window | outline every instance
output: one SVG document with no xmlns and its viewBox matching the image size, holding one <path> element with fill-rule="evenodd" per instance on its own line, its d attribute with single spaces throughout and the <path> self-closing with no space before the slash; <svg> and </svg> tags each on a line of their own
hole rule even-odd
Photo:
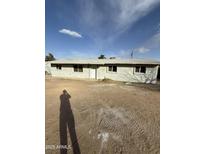
<svg viewBox="0 0 205 154">
<path fill-rule="evenodd" d="M 60 64 L 51 64 L 51 67 L 55 67 L 56 69 L 61 70 L 62 69 L 62 65 Z"/>
<path fill-rule="evenodd" d="M 144 73 L 146 72 L 146 67 L 142 66 L 144 67 L 141 67 L 141 71 L 139 72 Z"/>
<path fill-rule="evenodd" d="M 112 71 L 112 66 L 109 66 L 109 71 Z"/>
<path fill-rule="evenodd" d="M 74 72 L 83 72 L 83 66 L 81 65 L 74 65 Z"/>
<path fill-rule="evenodd" d="M 135 68 L 135 72 L 140 73 L 146 73 L 146 67 L 144 66 L 136 66 Z"/>
<path fill-rule="evenodd" d="M 135 68 L 135 72 L 140 72 L 140 67 L 138 66 L 136 67 Z"/>
<path fill-rule="evenodd" d="M 117 66 L 113 66 L 113 72 L 117 72 Z"/>
<path fill-rule="evenodd" d="M 109 66 L 108 69 L 110 72 L 117 72 L 117 66 Z"/>
<path fill-rule="evenodd" d="M 61 70 L 62 69 L 62 65 L 61 64 L 57 64 L 56 67 L 56 69 Z"/>
</svg>

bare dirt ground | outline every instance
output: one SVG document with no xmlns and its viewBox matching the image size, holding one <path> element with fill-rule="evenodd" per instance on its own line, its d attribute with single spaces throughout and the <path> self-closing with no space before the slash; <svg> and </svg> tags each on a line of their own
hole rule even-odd
<svg viewBox="0 0 205 154">
<path fill-rule="evenodd" d="M 75 122 L 75 129 L 81 154 L 154 154 L 160 152 L 160 96 L 159 85 L 151 85 L 137 84 L 133 85 L 117 82 L 88 81 L 51 78 L 46 78 L 46 121 L 45 134 L 46 154 L 56 154 L 60 153 L 58 145 L 60 145 L 59 115 L 60 109 L 60 96 L 65 88 L 71 96 L 70 102 Z M 71 134 L 67 131 L 68 145 L 72 148 L 68 148 L 68 153 L 73 153 L 71 141 Z"/>
</svg>

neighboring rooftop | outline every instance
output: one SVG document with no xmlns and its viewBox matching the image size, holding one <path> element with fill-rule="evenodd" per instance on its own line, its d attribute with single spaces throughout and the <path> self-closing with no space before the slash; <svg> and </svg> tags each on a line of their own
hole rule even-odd
<svg viewBox="0 0 205 154">
<path fill-rule="evenodd" d="M 49 63 L 56 64 L 99 64 L 103 65 L 108 64 L 148 64 L 159 65 L 160 63 L 159 61 L 148 59 L 81 59 L 83 60 L 77 59 L 63 59 L 59 60 L 52 61 Z"/>
</svg>

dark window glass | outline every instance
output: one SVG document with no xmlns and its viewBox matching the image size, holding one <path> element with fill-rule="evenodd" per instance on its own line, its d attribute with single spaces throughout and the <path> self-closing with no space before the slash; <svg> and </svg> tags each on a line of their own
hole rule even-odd
<svg viewBox="0 0 205 154">
<path fill-rule="evenodd" d="M 138 66 L 136 67 L 135 68 L 135 72 L 140 72 L 140 67 Z"/>
<path fill-rule="evenodd" d="M 56 66 L 56 70 L 57 69 L 61 70 L 62 66 L 61 64 L 57 64 Z"/>
<path fill-rule="evenodd" d="M 112 71 L 112 66 L 109 66 L 109 71 Z"/>
<path fill-rule="evenodd" d="M 142 66 L 141 69 L 142 70 L 139 72 L 144 73 L 146 72 L 146 67 Z"/>
<path fill-rule="evenodd" d="M 108 69 L 108 71 L 115 72 L 117 72 L 117 66 L 109 66 Z"/>
<path fill-rule="evenodd" d="M 83 66 L 81 65 L 76 65 L 72 66 L 74 67 L 74 72 L 83 72 Z"/>
<path fill-rule="evenodd" d="M 79 72 L 83 72 L 83 68 L 81 64 L 79 67 Z"/>
<path fill-rule="evenodd" d="M 113 66 L 113 72 L 117 72 L 117 66 Z"/>
<path fill-rule="evenodd" d="M 74 67 L 74 72 L 77 72 L 77 65 L 72 66 Z"/>
<path fill-rule="evenodd" d="M 61 66 L 60 64 L 58 69 L 60 69 L 61 71 L 62 65 Z"/>
</svg>

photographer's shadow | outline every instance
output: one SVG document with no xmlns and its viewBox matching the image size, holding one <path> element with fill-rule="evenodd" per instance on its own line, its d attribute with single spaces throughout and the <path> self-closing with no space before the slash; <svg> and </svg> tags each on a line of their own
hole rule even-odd
<svg viewBox="0 0 205 154">
<path fill-rule="evenodd" d="M 75 128 L 75 123 L 73 114 L 70 103 L 70 100 L 69 100 L 71 97 L 67 91 L 65 90 L 63 90 L 63 92 L 60 96 L 60 102 L 61 100 L 60 109 L 60 143 L 61 147 L 68 147 L 66 148 L 61 148 L 60 151 L 61 154 L 67 154 L 67 148 L 69 148 L 68 142 L 67 131 L 67 126 L 69 131 L 71 142 L 72 145 L 69 147 L 72 147 L 73 153 L 74 154 L 80 154 L 80 150 L 76 133 Z"/>
</svg>

